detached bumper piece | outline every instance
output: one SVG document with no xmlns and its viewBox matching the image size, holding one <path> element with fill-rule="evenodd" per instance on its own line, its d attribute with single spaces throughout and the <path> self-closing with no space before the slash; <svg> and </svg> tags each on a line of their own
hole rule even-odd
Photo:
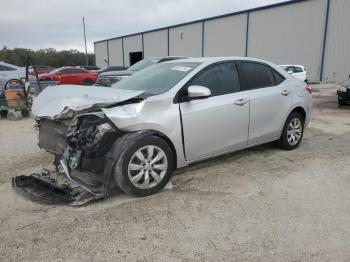
<svg viewBox="0 0 350 262">
<path fill-rule="evenodd" d="M 45 204 L 56 205 L 60 205 L 81 206 L 98 200 L 104 198 L 104 194 L 96 192 L 96 193 L 88 191 L 76 183 L 73 183 L 61 175 L 57 175 L 56 171 L 48 173 L 47 171 L 40 174 L 32 174 L 27 176 L 23 175 L 12 177 L 12 186 L 21 194 L 25 197 L 33 201 Z M 54 179 L 52 174 L 56 174 Z"/>
</svg>

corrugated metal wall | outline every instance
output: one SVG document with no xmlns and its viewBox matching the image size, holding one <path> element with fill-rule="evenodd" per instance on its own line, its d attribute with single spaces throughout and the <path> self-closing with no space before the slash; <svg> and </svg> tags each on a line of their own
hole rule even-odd
<svg viewBox="0 0 350 262">
<path fill-rule="evenodd" d="M 279 5 L 269 8 L 249 10 L 247 12 L 212 18 L 144 33 L 144 57 L 161 56 L 187 56 L 191 57 L 210 56 L 250 56 L 265 59 L 280 64 L 301 64 L 307 67 L 312 81 L 319 81 L 323 72 L 323 80 L 336 81 L 341 81 L 350 75 L 350 53 L 348 49 L 350 38 L 350 0 L 304 0 Z M 129 52 L 142 51 L 142 33 L 131 36 L 124 37 L 124 55 L 125 65 L 129 66 Z M 117 40 L 109 40 L 109 52 L 110 64 L 121 63 L 121 37 Z M 104 65 L 103 59 L 107 56 L 106 41 L 95 43 L 96 62 L 98 66 Z M 328 2 L 330 8 L 327 17 L 327 10 Z"/>
<path fill-rule="evenodd" d="M 248 56 L 255 57 L 268 60 L 277 64 L 298 64 L 305 65 L 310 75 L 310 78 L 313 82 L 319 80 L 321 65 L 321 59 L 324 31 L 324 19 L 326 7 L 326 0 L 310 0 L 304 2 L 268 9 L 258 11 L 250 13 L 249 26 Z"/>
<path fill-rule="evenodd" d="M 144 34 L 144 57 L 164 57 L 168 55 L 168 37 L 167 30 L 159 30 L 161 31 L 157 31 Z"/>
<path fill-rule="evenodd" d="M 247 13 L 239 15 L 206 21 L 204 23 L 204 56 L 244 56 L 245 54 L 246 37 Z"/>
<path fill-rule="evenodd" d="M 348 78 L 350 74 L 350 0 L 332 0 L 330 5 L 328 31 L 326 45 L 324 74 L 323 75 L 324 80 L 333 81 L 342 81 Z"/>
<path fill-rule="evenodd" d="M 115 39 L 113 40 L 109 40 L 108 43 L 109 64 L 111 66 L 123 66 L 123 54 L 122 49 L 123 51 L 122 43 L 122 39 Z"/>
<path fill-rule="evenodd" d="M 107 46 L 107 41 L 102 41 L 104 42 L 99 42 L 94 44 L 95 56 L 96 66 L 101 67 L 103 67 L 107 65 L 107 64 L 104 60 L 104 59 L 108 59 Z"/>
<path fill-rule="evenodd" d="M 129 53 L 132 52 L 141 52 L 143 51 L 142 46 L 142 36 L 141 34 L 133 36 L 123 38 L 124 42 L 124 52 L 125 66 L 130 66 L 130 60 Z"/>
<path fill-rule="evenodd" d="M 202 23 L 196 23 L 188 25 L 181 26 L 169 29 L 169 54 L 172 56 L 183 56 L 200 57 L 202 54 Z"/>
</svg>

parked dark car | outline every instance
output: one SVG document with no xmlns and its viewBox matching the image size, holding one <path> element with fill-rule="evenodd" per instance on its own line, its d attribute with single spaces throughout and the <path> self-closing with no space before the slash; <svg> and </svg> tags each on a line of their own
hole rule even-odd
<svg viewBox="0 0 350 262">
<path fill-rule="evenodd" d="M 350 103 L 350 77 L 349 75 L 349 79 L 345 81 L 338 85 L 337 89 L 338 101 L 339 105 L 345 105 L 349 103 Z"/>
<path fill-rule="evenodd" d="M 96 70 L 92 71 L 98 74 L 98 75 L 102 73 L 113 71 L 122 71 L 127 70 L 127 67 L 119 66 L 107 66 L 105 67 L 98 70 Z"/>
<path fill-rule="evenodd" d="M 112 71 L 99 74 L 95 85 L 108 87 L 114 84 L 115 83 L 127 78 L 128 77 L 133 74 L 146 68 L 159 63 L 186 58 L 184 57 L 179 57 L 171 56 L 173 57 L 155 58 L 147 58 L 140 61 L 130 67 L 126 70 L 122 71 Z"/>
</svg>

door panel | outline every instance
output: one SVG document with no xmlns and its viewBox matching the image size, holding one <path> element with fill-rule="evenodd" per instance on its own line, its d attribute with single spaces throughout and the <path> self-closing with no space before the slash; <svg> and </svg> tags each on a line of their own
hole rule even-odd
<svg viewBox="0 0 350 262">
<path fill-rule="evenodd" d="M 70 79 L 71 75 L 69 74 L 62 74 L 58 77 L 60 78 L 60 83 L 63 84 L 68 84 L 70 83 Z"/>
<path fill-rule="evenodd" d="M 250 107 L 250 116 L 249 135 L 248 144 L 252 145 L 258 143 L 268 140 L 277 138 L 280 134 L 281 128 L 284 124 L 286 116 L 292 104 L 292 87 L 282 83 L 280 86 L 268 87 L 249 91 Z"/>
<path fill-rule="evenodd" d="M 249 120 L 249 102 L 243 105 L 236 105 L 235 102 L 246 97 L 246 95 L 239 93 L 233 93 L 224 95 L 216 96 L 205 99 L 181 103 L 180 107 L 182 118 L 186 159 L 190 161 L 234 150 L 242 147 L 247 144 L 247 140 Z"/>
</svg>

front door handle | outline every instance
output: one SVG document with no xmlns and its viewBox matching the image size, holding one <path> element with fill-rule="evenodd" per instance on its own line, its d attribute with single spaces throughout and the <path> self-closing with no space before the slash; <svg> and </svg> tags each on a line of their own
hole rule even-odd
<svg viewBox="0 0 350 262">
<path fill-rule="evenodd" d="M 290 93 L 290 91 L 286 90 L 284 90 L 280 93 L 284 96 L 288 96 Z"/>
<path fill-rule="evenodd" d="M 249 101 L 249 99 L 243 98 L 238 100 L 237 99 L 234 103 L 236 104 L 234 105 L 242 106 L 246 105 Z"/>
</svg>

